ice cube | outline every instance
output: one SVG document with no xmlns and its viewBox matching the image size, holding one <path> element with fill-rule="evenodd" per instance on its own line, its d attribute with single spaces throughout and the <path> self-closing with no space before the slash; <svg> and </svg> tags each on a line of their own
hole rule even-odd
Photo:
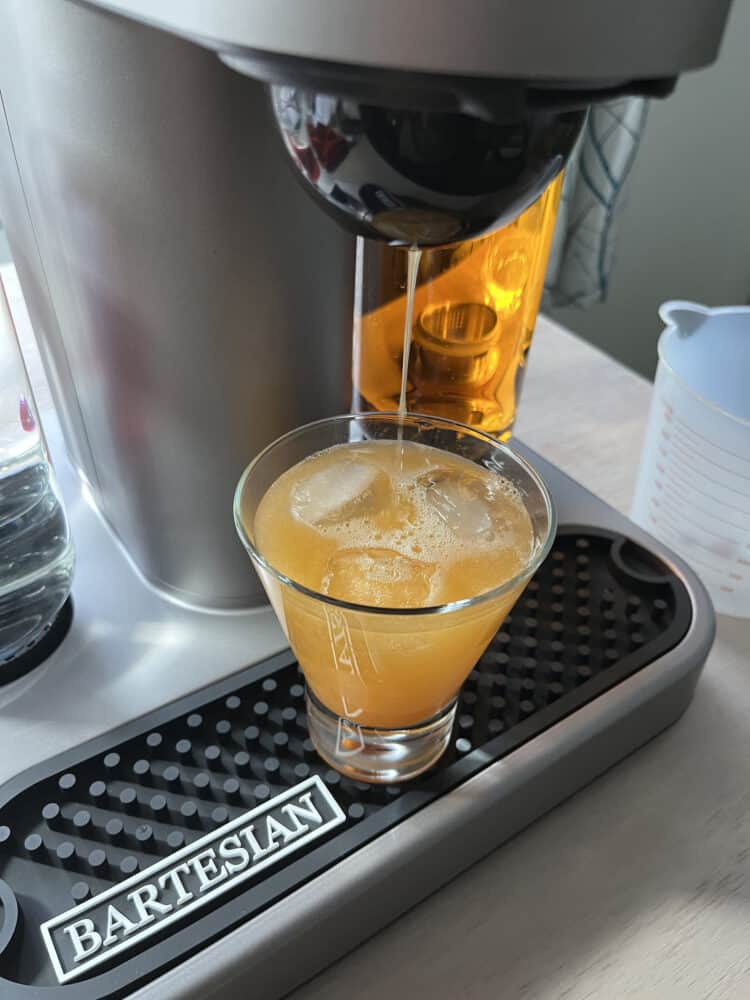
<svg viewBox="0 0 750 1000">
<path fill-rule="evenodd" d="M 437 469 L 419 476 L 416 483 L 424 490 L 425 499 L 431 508 L 454 534 L 469 541 L 479 540 L 494 541 L 498 526 L 493 507 L 493 497 L 490 485 L 478 476 L 460 470 L 448 469 Z"/>
<path fill-rule="evenodd" d="M 392 549 L 376 547 L 364 547 L 339 550 L 329 560 L 321 588 L 323 593 L 341 600 L 378 607 L 402 608 L 428 606 L 435 576 L 438 570 L 438 565 L 407 557 Z"/>
<path fill-rule="evenodd" d="M 291 508 L 294 517 L 314 527 L 329 527 L 356 517 L 373 516 L 381 510 L 388 501 L 391 491 L 390 480 L 384 471 L 369 463 L 354 461 L 337 461 L 323 466 L 295 485 L 291 495 Z"/>
</svg>

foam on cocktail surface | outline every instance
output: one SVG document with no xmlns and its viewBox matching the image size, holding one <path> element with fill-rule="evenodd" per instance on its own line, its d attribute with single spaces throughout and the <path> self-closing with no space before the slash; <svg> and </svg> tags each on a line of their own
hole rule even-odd
<svg viewBox="0 0 750 1000">
<path fill-rule="evenodd" d="M 513 577 L 527 562 L 533 541 L 531 522 L 518 491 L 505 477 L 453 454 L 411 442 L 375 441 L 340 445 L 314 455 L 288 470 L 271 486 L 258 508 L 255 520 L 256 543 L 270 563 L 297 582 L 338 599 L 381 607 L 423 607 L 467 598 L 493 588 Z"/>
</svg>

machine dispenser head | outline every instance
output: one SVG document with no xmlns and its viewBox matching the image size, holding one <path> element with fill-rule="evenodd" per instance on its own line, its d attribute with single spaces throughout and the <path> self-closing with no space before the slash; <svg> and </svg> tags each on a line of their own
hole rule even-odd
<svg viewBox="0 0 750 1000">
<path fill-rule="evenodd" d="M 505 105 L 492 117 L 436 108 L 372 104 L 351 98 L 326 95 L 285 85 L 270 88 L 275 118 L 298 176 L 320 204 L 339 221 L 358 234 L 397 245 L 433 246 L 469 239 L 513 220 L 535 200 L 561 171 L 573 147 L 585 117 L 584 108 L 564 110 L 527 105 L 522 89 L 507 91 Z"/>
</svg>

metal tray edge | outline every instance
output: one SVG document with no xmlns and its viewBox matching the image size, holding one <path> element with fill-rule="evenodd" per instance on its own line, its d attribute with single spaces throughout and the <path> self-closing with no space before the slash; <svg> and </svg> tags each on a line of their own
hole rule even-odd
<svg viewBox="0 0 750 1000">
<path fill-rule="evenodd" d="M 662 546 L 654 545 L 675 569 L 688 590 L 694 612 L 690 629 L 680 644 L 660 658 L 383 835 L 255 918 L 132 994 L 133 1000 L 179 1000 L 245 997 L 249 983 L 257 1000 L 281 997 L 325 968 L 584 786 L 679 719 L 687 707 L 714 639 L 715 619 L 710 600 L 694 574 Z"/>
</svg>

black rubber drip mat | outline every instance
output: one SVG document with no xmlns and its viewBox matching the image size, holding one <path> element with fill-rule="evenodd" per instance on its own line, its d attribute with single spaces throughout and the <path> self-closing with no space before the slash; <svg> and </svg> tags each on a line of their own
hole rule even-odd
<svg viewBox="0 0 750 1000">
<path fill-rule="evenodd" d="M 668 566 L 622 534 L 570 525 L 559 530 L 555 545 L 462 689 L 453 741 L 444 758 L 423 777 L 401 786 L 373 786 L 344 779 L 318 758 L 307 735 L 302 677 L 290 653 L 280 654 L 26 772 L 0 789 L 0 990 L 2 998 L 120 997 L 258 913 L 390 828 L 672 649 L 684 638 L 691 621 L 691 601 L 684 585 Z"/>
</svg>

